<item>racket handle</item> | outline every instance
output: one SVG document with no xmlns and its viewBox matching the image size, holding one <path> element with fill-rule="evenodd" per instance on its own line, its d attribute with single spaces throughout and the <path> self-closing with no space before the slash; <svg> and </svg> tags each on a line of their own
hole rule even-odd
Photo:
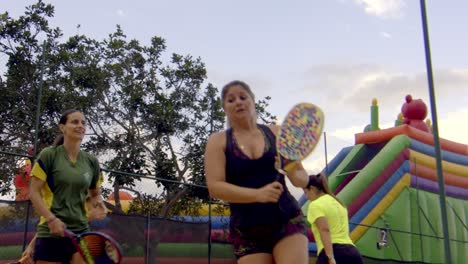
<svg viewBox="0 0 468 264">
<path fill-rule="evenodd" d="M 28 256 L 26 255 L 24 256 L 22 256 L 18 262 L 13 262 L 9 264 L 21 264 L 25 263 L 25 262 L 28 258 Z"/>
<path fill-rule="evenodd" d="M 72 238 L 76 235 L 71 231 L 67 229 L 65 229 L 64 232 L 65 236 Z"/>
<path fill-rule="evenodd" d="M 279 160 L 279 164 L 277 165 L 281 166 L 280 169 L 277 169 L 279 172 L 285 175 L 286 175 L 287 172 L 291 170 L 297 165 L 297 161 L 291 160 L 289 160 L 283 157 L 279 154 L 278 153 Z M 276 164 L 275 165 L 276 167 Z"/>
<path fill-rule="evenodd" d="M 277 177 L 278 180 L 281 174 L 282 175 L 287 176 L 287 173 L 296 167 L 297 163 L 296 162 L 292 162 L 287 165 L 283 167 L 285 168 L 276 168 L 276 169 L 279 173 Z"/>
<path fill-rule="evenodd" d="M 286 172 L 290 171 L 296 167 L 297 166 L 297 162 L 293 161 L 295 162 L 291 162 L 285 165 L 283 169 Z"/>
</svg>

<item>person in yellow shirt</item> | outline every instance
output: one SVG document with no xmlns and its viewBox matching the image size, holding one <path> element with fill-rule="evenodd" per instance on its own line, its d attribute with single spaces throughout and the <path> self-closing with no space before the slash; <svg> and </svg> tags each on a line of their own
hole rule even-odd
<svg viewBox="0 0 468 264">
<path fill-rule="evenodd" d="M 317 246 L 317 264 L 340 264 L 344 263 L 351 264 L 359 264 L 364 263 L 361 255 L 349 236 L 348 215 L 347 209 L 329 189 L 327 180 L 324 174 L 320 174 L 314 175 L 310 175 L 308 183 L 304 191 L 306 196 L 310 201 L 307 214 L 307 219 L 311 226 Z"/>
</svg>

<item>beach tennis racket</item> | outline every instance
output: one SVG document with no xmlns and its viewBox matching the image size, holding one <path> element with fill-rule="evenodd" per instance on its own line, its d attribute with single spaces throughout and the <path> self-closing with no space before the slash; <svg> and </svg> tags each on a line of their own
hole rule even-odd
<svg viewBox="0 0 468 264">
<path fill-rule="evenodd" d="M 315 148 L 321 136 L 324 124 L 324 112 L 317 106 L 310 103 L 301 103 L 294 106 L 288 113 L 281 125 L 278 133 L 276 137 L 276 146 L 278 158 L 275 165 L 277 170 L 283 175 L 286 175 L 286 171 L 294 167 L 296 163 L 306 158 Z"/>
<path fill-rule="evenodd" d="M 80 234 L 75 234 L 69 230 L 65 230 L 65 235 L 71 239 L 76 249 L 80 254 L 86 262 L 88 264 L 108 264 L 121 263 L 122 257 L 122 252 L 118 243 L 109 236 L 103 233 L 99 232 L 87 232 Z"/>
</svg>

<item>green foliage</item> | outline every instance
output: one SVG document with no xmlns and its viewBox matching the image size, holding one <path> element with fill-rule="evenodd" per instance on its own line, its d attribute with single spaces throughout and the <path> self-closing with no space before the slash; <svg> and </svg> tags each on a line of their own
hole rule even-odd
<svg viewBox="0 0 468 264">
<path fill-rule="evenodd" d="M 134 199 L 130 205 L 129 209 L 127 213 L 129 214 L 146 215 L 159 215 L 161 211 L 162 203 L 156 196 L 149 194 L 143 194 L 138 197 Z"/>
<path fill-rule="evenodd" d="M 162 189 L 162 206 L 187 206 L 181 200 L 200 202 L 207 199 L 208 195 L 206 188 L 189 187 L 185 184 L 205 185 L 203 159 L 205 145 L 210 134 L 223 128 L 224 120 L 218 89 L 206 81 L 206 68 L 201 59 L 190 55 L 172 54 L 167 61 L 162 59 L 167 47 L 163 39 L 154 35 L 147 46 L 134 39 L 128 39 L 120 26 L 104 40 L 98 40 L 82 35 L 71 36 L 63 42 L 61 29 L 50 27 L 48 21 L 53 17 L 54 9 L 52 5 L 39 2 L 26 8 L 25 14 L 17 18 L 11 18 L 7 12 L 0 14 L 0 56 L 7 56 L 6 71 L 0 80 L 0 145 L 6 149 L 20 153 L 35 143 L 35 132 L 38 132 L 39 149 L 52 143 L 56 131 L 57 121 L 62 111 L 73 107 L 84 112 L 88 123 L 88 135 L 83 148 L 96 154 L 108 170 L 142 174 L 155 180 L 155 188 Z M 136 178 L 111 172 L 109 175 L 114 185 L 114 191 L 118 193 L 119 186 L 134 187 Z M 269 98 L 258 102 L 259 115 L 264 122 L 271 123 L 274 117 L 266 111 Z M 11 170 L 0 174 L 2 186 L 6 187 L 13 174 Z M 36 114 L 40 110 L 38 129 L 35 128 Z M 153 212 L 152 208 L 140 208 L 144 212 Z M 3 168 L 10 166 L 0 160 Z M 117 194 L 116 205 L 120 204 Z"/>
</svg>

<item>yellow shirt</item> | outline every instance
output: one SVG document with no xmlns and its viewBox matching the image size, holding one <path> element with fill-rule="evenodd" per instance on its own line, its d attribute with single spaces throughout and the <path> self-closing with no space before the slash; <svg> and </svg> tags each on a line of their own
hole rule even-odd
<svg viewBox="0 0 468 264">
<path fill-rule="evenodd" d="M 326 217 L 329 226 L 332 244 L 349 244 L 354 245 L 349 236 L 348 214 L 347 209 L 340 204 L 335 198 L 327 194 L 326 194 L 310 202 L 307 213 L 307 219 L 311 225 L 317 246 L 317 256 L 324 247 L 321 239 L 320 234 L 315 222 L 320 217 Z"/>
</svg>

